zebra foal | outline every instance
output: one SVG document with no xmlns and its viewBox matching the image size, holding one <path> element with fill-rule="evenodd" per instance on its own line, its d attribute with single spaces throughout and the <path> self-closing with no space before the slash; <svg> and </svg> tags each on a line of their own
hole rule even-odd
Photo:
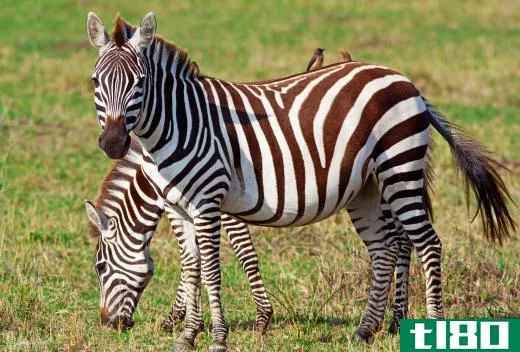
<svg viewBox="0 0 520 352">
<path fill-rule="evenodd" d="M 131 328 L 134 324 L 132 318 L 133 313 L 142 294 L 153 274 L 154 266 L 150 253 L 150 247 L 152 238 L 162 214 L 166 211 L 178 243 L 191 240 L 186 232 L 193 228 L 192 224 L 180 221 L 175 210 L 165 202 L 159 190 L 141 167 L 147 162 L 140 145 L 133 141 L 125 158 L 115 162 L 105 177 L 101 185 L 99 194 L 94 204 L 86 200 L 85 206 L 89 220 L 89 231 L 91 236 L 97 240 L 95 269 L 100 287 L 100 312 L 102 324 L 121 329 Z M 273 312 L 272 305 L 267 295 L 258 265 L 258 259 L 247 226 L 223 213 L 222 222 L 232 247 L 248 278 L 257 311 L 256 328 L 260 333 L 265 333 Z M 170 314 L 162 323 L 163 329 L 170 330 L 184 319 L 186 293 L 181 279 Z M 181 271 L 184 264 L 184 260 L 181 260 Z M 181 252 L 181 258 L 186 256 Z"/>
<path fill-rule="evenodd" d="M 92 45 L 99 49 L 99 58 L 93 71 L 94 97 L 99 122 L 103 129 L 99 141 L 100 146 L 110 158 L 121 158 L 128 152 L 131 131 L 158 168 L 156 183 L 165 198 L 195 230 L 190 240 L 180 244 L 188 264 L 183 267 L 183 280 L 187 291 L 185 327 L 173 348 L 179 351 L 192 349 L 201 322 L 200 282 L 206 283 L 212 315 L 212 351 L 226 351 L 228 329 L 221 306 L 220 293 L 221 284 L 219 242 L 222 214 L 226 213 L 248 224 L 279 227 L 299 226 L 322 220 L 344 208 L 348 210 L 356 229 L 370 252 L 373 272 L 368 304 L 356 334 L 367 341 L 381 326 L 390 284 L 403 242 L 402 237 L 386 220 L 391 217 L 398 220 L 405 235 L 416 249 L 426 276 L 426 305 L 428 318 L 443 318 L 441 279 L 441 242 L 429 219 L 426 195 L 427 154 L 430 142 L 430 125 L 441 134 L 451 147 L 458 166 L 476 195 L 487 238 L 500 242 L 511 234 L 516 225 L 507 207 L 508 191 L 496 169 L 497 164 L 485 148 L 439 114 L 405 76 L 388 68 L 361 62 L 341 62 L 323 67 L 318 70 L 264 82 L 234 83 L 201 75 L 183 50 L 155 35 L 156 21 L 152 13 L 147 14 L 136 30 L 117 17 L 112 39 L 97 16 L 90 12 L 87 19 L 87 34 Z"/>
</svg>

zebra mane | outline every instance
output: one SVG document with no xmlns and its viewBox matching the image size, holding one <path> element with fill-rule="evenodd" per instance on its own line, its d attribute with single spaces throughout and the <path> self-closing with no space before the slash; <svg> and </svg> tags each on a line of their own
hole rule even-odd
<svg viewBox="0 0 520 352">
<path fill-rule="evenodd" d="M 133 27 L 122 19 L 119 13 L 117 13 L 114 22 L 114 29 L 112 35 L 113 40 L 118 47 L 123 46 L 126 41 L 132 36 L 135 31 L 135 27 Z"/>
<path fill-rule="evenodd" d="M 133 139 L 130 148 L 125 157 L 114 162 L 102 181 L 99 192 L 94 202 L 95 206 L 106 214 L 106 207 L 109 202 L 117 201 L 119 198 L 113 194 L 128 189 L 128 186 L 123 186 L 122 183 L 130 183 L 135 176 L 143 160 L 143 154 L 141 145 Z M 98 238 L 100 235 L 98 228 L 89 221 L 88 224 L 88 231 L 91 238 Z"/>
<path fill-rule="evenodd" d="M 187 51 L 180 48 L 175 44 L 167 40 L 156 34 L 154 37 L 154 41 L 152 45 L 159 46 L 165 51 L 167 55 L 171 55 L 178 66 L 186 67 L 184 74 L 186 78 L 197 78 L 201 77 L 199 68 L 195 61 L 189 59 Z M 112 39 L 117 46 L 120 47 L 126 43 L 132 36 L 135 32 L 136 28 L 122 18 L 119 13 L 115 16 L 114 25 L 114 29 L 112 35 Z"/>
</svg>

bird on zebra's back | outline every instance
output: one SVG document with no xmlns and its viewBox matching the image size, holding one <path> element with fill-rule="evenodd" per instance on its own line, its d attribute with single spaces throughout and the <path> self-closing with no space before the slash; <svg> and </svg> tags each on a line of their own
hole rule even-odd
<svg viewBox="0 0 520 352">
<path fill-rule="evenodd" d="M 156 165 L 160 177 L 156 183 L 167 201 L 181 209 L 185 220 L 195 227 L 181 247 L 190 259 L 183 273 L 186 278 L 186 315 L 184 329 L 174 346 L 176 352 L 193 349 L 202 317 L 200 304 L 201 280 L 205 283 L 211 308 L 212 332 L 211 351 L 226 351 L 228 330 L 221 303 L 220 232 L 222 214 L 227 214 L 247 224 L 278 227 L 301 226 L 322 220 L 346 208 L 357 231 L 371 254 L 372 275 L 368 301 L 356 335 L 367 342 L 381 328 L 391 283 L 403 242 L 388 218 L 397 219 L 410 243 L 416 249 L 424 270 L 426 287 L 426 313 L 429 318 L 443 318 L 441 267 L 441 241 L 431 222 L 427 196 L 431 132 L 434 128 L 447 142 L 463 175 L 476 196 L 486 239 L 500 243 L 514 232 L 516 224 L 509 210 L 509 192 L 497 170 L 498 165 L 487 149 L 441 115 L 406 77 L 392 69 L 362 62 L 351 63 L 341 62 L 326 66 L 311 74 L 302 73 L 262 82 L 238 83 L 193 74 L 187 53 L 156 35 L 156 19 L 153 13 L 146 14 L 137 29 L 117 17 L 112 40 L 98 16 L 90 12 L 87 19 L 87 36 L 99 53 L 92 75 L 98 120 L 103 129 L 98 143 L 109 158 L 122 158 L 126 153 L 131 131 Z M 245 186 L 240 183 L 235 170 L 241 170 Z M 407 309 L 400 300 L 401 313 L 406 315 Z"/>
<path fill-rule="evenodd" d="M 309 72 L 320 68 L 323 66 L 324 56 L 324 50 L 326 49 L 320 48 L 316 48 L 313 53 L 310 59 L 305 72 Z"/>
<path fill-rule="evenodd" d="M 165 202 L 160 190 L 153 181 L 157 177 L 153 163 L 144 154 L 138 142 L 132 141 L 128 152 L 123 159 L 116 160 L 102 181 L 99 194 L 94 203 L 86 201 L 85 205 L 88 218 L 90 235 L 97 240 L 95 269 L 100 287 L 100 312 L 102 325 L 122 330 L 130 328 L 134 325 L 132 317 L 141 296 L 153 275 L 154 265 L 150 253 L 151 241 L 162 214 L 166 213 L 178 242 L 188 241 L 186 234 L 193 226 L 182 221 L 176 212 L 176 208 Z M 262 334 L 266 333 L 273 311 L 272 305 L 269 299 L 259 270 L 258 259 L 247 225 L 224 214 L 222 218 L 223 226 L 233 249 L 247 276 L 257 311 L 255 323 L 256 330 Z M 185 282 L 181 279 L 170 312 L 161 325 L 164 330 L 171 331 L 182 322 L 186 313 L 186 299 Z M 187 258 L 181 254 L 181 272 Z M 148 174 L 142 167 L 149 163 Z M 200 330 L 204 329 L 201 321 Z"/>
<path fill-rule="evenodd" d="M 345 62 L 349 62 L 353 61 L 350 53 L 346 51 L 343 51 L 339 50 L 338 53 L 343 61 Z"/>
</svg>

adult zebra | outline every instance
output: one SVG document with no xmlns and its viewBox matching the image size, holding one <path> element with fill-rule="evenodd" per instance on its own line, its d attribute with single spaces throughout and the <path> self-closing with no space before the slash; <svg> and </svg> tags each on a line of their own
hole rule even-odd
<svg viewBox="0 0 520 352">
<path fill-rule="evenodd" d="M 142 294 L 153 274 L 154 266 L 150 253 L 151 240 L 162 214 L 166 212 L 178 242 L 191 241 L 193 237 L 186 234 L 194 227 L 189 223 L 181 222 L 174 209 L 165 202 L 161 192 L 141 167 L 151 160 L 146 158 L 139 143 L 133 142 L 124 158 L 115 162 L 103 180 L 95 204 L 86 201 L 85 205 L 89 221 L 90 236 L 97 239 L 95 268 L 100 287 L 100 311 L 102 324 L 113 327 L 124 329 L 133 327 L 132 315 Z M 258 265 L 258 258 L 251 239 L 247 225 L 223 214 L 222 223 L 232 247 L 248 278 L 257 311 L 256 329 L 263 334 L 267 328 L 273 312 L 272 305 L 267 295 Z M 163 322 L 163 329 L 170 330 L 185 317 L 185 294 L 184 283 L 181 279 L 170 314 Z M 181 263 L 185 263 L 186 254 L 181 252 Z"/>
<path fill-rule="evenodd" d="M 100 56 L 93 71 L 96 110 L 103 130 L 99 145 L 110 158 L 120 158 L 128 151 L 131 130 L 157 165 L 160 177 L 154 180 L 170 203 L 183 210 L 188 221 L 194 222 L 197 246 L 186 244 L 184 250 L 191 255 L 192 265 L 182 273 L 188 290 L 185 327 L 174 347 L 178 350 L 192 349 L 200 321 L 199 284 L 201 275 L 207 286 L 212 313 L 213 350 L 226 350 L 227 329 L 220 303 L 219 237 L 221 213 L 225 212 L 247 223 L 269 226 L 298 226 L 321 220 L 346 207 L 354 218 L 353 222 L 368 247 L 378 246 L 372 257 L 373 275 L 369 301 L 357 335 L 365 339 L 379 329 L 399 248 L 399 237 L 388 227 L 383 210 L 398 218 L 421 259 L 426 276 L 427 314 L 434 319 L 442 317 L 440 254 L 441 243 L 428 218 L 425 200 L 425 160 L 430 139 L 430 123 L 447 140 L 464 175 L 477 196 L 487 238 L 502 241 L 516 225 L 507 208 L 507 190 L 496 170 L 496 164 L 485 148 L 448 122 L 425 101 L 407 77 L 387 68 L 360 62 L 336 63 L 311 72 L 259 83 L 239 84 L 202 76 L 183 51 L 155 35 L 156 23 L 153 13 L 146 14 L 137 30 L 117 17 L 112 41 L 97 15 L 89 13 L 86 26 L 90 42 L 99 49 Z M 370 240 L 369 232 L 376 240 Z"/>
</svg>

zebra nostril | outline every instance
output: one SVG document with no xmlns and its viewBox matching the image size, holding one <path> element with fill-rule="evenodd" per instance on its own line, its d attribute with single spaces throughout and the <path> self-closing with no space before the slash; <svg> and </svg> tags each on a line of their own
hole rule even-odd
<svg viewBox="0 0 520 352">
<path fill-rule="evenodd" d="M 122 320 L 121 325 L 122 329 L 129 329 L 133 327 L 134 325 L 134 323 L 131 317 L 125 316 Z"/>
<path fill-rule="evenodd" d="M 107 156 L 113 159 L 119 159 L 124 157 L 128 151 L 131 144 L 131 138 L 126 130 L 122 130 L 116 125 L 111 124 L 107 124 L 105 128 L 99 138 L 98 144 L 101 149 Z"/>
<path fill-rule="evenodd" d="M 100 313 L 101 321 L 102 325 L 109 325 L 110 321 L 110 318 L 108 310 L 106 308 L 102 307 L 101 309 L 100 307 Z"/>
</svg>

